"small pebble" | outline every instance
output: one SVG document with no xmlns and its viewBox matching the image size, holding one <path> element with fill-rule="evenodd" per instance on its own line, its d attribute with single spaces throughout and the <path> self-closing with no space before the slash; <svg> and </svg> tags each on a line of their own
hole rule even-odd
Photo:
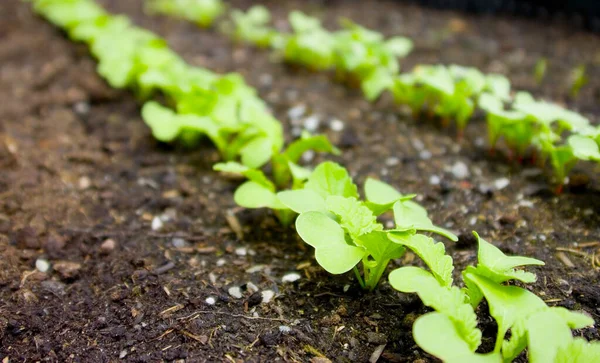
<svg viewBox="0 0 600 363">
<path fill-rule="evenodd" d="M 421 151 L 419 150 L 423 150 L 425 145 L 424 144 L 420 139 L 415 138 L 413 139 L 412 140 L 412 144 L 415 149 Z"/>
<path fill-rule="evenodd" d="M 105 254 L 111 253 L 116 247 L 116 242 L 112 239 L 107 239 L 101 244 L 100 248 L 101 252 Z"/>
<path fill-rule="evenodd" d="M 241 287 L 235 286 L 231 287 L 228 290 L 229 295 L 230 295 L 235 298 L 238 299 L 242 298 L 242 292 L 240 288 Z"/>
<path fill-rule="evenodd" d="M 284 334 L 287 334 L 291 332 L 292 330 L 292 328 L 288 326 L 284 325 L 280 325 L 282 326 L 279 326 L 279 331 Z"/>
<path fill-rule="evenodd" d="M 395 157 L 390 157 L 386 159 L 385 162 L 386 165 L 392 167 L 390 166 L 395 166 L 399 164 L 400 162 L 399 158 Z"/>
<path fill-rule="evenodd" d="M 293 282 L 299 280 L 301 277 L 301 275 L 295 272 L 291 272 L 293 273 L 289 273 L 283 276 L 282 281 L 282 282 L 286 283 L 287 282 Z"/>
<path fill-rule="evenodd" d="M 266 290 L 261 292 L 262 298 L 262 303 L 264 303 L 265 304 L 270 302 L 275 295 L 275 293 L 271 290 Z"/>
<path fill-rule="evenodd" d="M 75 113 L 76 113 L 79 115 L 84 115 L 88 114 L 90 110 L 90 106 L 89 103 L 82 101 L 75 103 L 74 108 Z"/>
<path fill-rule="evenodd" d="M 176 248 L 182 248 L 187 246 L 187 241 L 181 238 L 173 238 L 172 243 L 172 245 Z"/>
<path fill-rule="evenodd" d="M 265 73 L 260 76 L 259 81 L 260 85 L 263 86 L 268 87 L 272 85 L 273 80 L 273 76 L 269 73 Z"/>
<path fill-rule="evenodd" d="M 222 258 L 218 260 L 217 259 L 216 265 L 219 267 L 224 266 L 226 264 L 226 260 Z"/>
<path fill-rule="evenodd" d="M 151 228 L 153 231 L 157 231 L 161 229 L 163 226 L 163 222 L 160 217 L 156 216 L 152 219 Z"/>
<path fill-rule="evenodd" d="M 333 132 L 334 131 L 338 132 L 343 130 L 345 125 L 344 126 L 344 122 L 338 119 L 333 119 L 330 123 L 330 128 Z"/>
<path fill-rule="evenodd" d="M 48 261 L 44 259 L 37 259 L 35 263 L 36 269 L 39 271 L 43 273 L 48 272 L 51 266 L 49 262 L 50 261 Z"/>
<path fill-rule="evenodd" d="M 297 126 L 293 126 L 295 127 L 292 127 L 290 132 L 292 136 L 296 138 L 301 136 L 302 132 L 302 128 Z"/>
<path fill-rule="evenodd" d="M 306 110 L 306 106 L 304 105 L 298 105 L 288 110 L 288 117 L 291 119 L 296 119 L 300 118 L 304 114 Z"/>
<path fill-rule="evenodd" d="M 88 189 L 91 185 L 91 181 L 89 177 L 85 176 L 84 176 L 80 178 L 78 182 L 79 189 L 83 190 Z"/>
<path fill-rule="evenodd" d="M 457 161 L 451 168 L 450 170 L 453 175 L 456 179 L 464 179 L 468 177 L 469 175 L 469 171 L 467 166 L 464 162 L 460 161 Z"/>
<path fill-rule="evenodd" d="M 250 282 L 249 281 L 246 285 L 246 288 L 250 291 L 254 293 L 255 292 L 259 291 L 259 289 L 254 283 Z"/>
<path fill-rule="evenodd" d="M 507 178 L 500 178 L 494 181 L 494 188 L 497 190 L 501 190 L 508 186 L 510 184 L 510 180 Z"/>
<path fill-rule="evenodd" d="M 425 149 L 425 150 L 420 151 L 419 155 L 422 160 L 427 160 L 431 159 L 432 155 L 432 153 L 428 150 Z"/>
<path fill-rule="evenodd" d="M 309 150 L 305 152 L 304 153 L 302 156 L 302 160 L 307 163 L 313 160 L 315 156 L 315 152 L 313 150 Z"/>
<path fill-rule="evenodd" d="M 207 297 L 205 301 L 206 303 L 206 304 L 210 305 L 214 305 L 216 303 L 216 299 L 213 297 L 208 297 L 208 299 Z"/>
<path fill-rule="evenodd" d="M 254 273 L 262 271 L 265 267 L 265 265 L 261 265 L 256 265 L 249 268 L 244 272 L 248 273 Z"/>
<path fill-rule="evenodd" d="M 441 181 L 439 177 L 436 175 L 432 175 L 429 179 L 429 183 L 432 185 L 439 185 Z"/>
<path fill-rule="evenodd" d="M 312 115 L 304 120 L 304 128 L 309 131 L 311 132 L 315 132 L 319 127 L 320 123 L 319 117 L 315 115 Z"/>
<path fill-rule="evenodd" d="M 236 248 L 235 253 L 236 255 L 241 256 L 245 256 L 249 253 L 248 252 L 246 247 L 238 247 L 240 248 Z"/>
</svg>

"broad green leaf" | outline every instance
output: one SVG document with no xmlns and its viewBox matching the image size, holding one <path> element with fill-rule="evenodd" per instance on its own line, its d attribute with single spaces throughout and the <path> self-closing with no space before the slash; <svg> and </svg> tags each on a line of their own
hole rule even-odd
<svg viewBox="0 0 600 363">
<path fill-rule="evenodd" d="M 153 136 L 159 141 L 168 142 L 173 141 L 178 135 L 180 131 L 180 125 L 176 120 L 174 112 L 167 108 L 162 106 L 158 103 L 153 101 L 146 102 L 142 108 L 141 113 L 145 123 L 151 128 Z"/>
<path fill-rule="evenodd" d="M 265 207 L 273 209 L 286 209 L 286 207 L 279 201 L 275 192 L 264 186 L 253 181 L 248 181 L 239 186 L 234 194 L 234 200 L 239 205 L 246 208 L 263 208 Z"/>
<path fill-rule="evenodd" d="M 572 338 L 571 331 L 568 326 L 560 316 L 550 310 L 547 310 L 537 313 L 528 318 L 526 324 L 526 328 L 528 332 L 528 357 L 530 362 L 537 363 L 554 362 L 558 349 L 567 345 Z"/>
<path fill-rule="evenodd" d="M 315 191 L 324 198 L 331 195 L 335 195 L 347 197 L 353 197 L 358 198 L 357 186 L 353 183 L 346 169 L 336 163 L 330 162 L 323 162 L 316 167 L 305 186 L 306 189 L 311 189 Z"/>
<path fill-rule="evenodd" d="M 560 347 L 553 362 L 556 363 L 581 363 L 600 362 L 600 343 L 596 341 L 590 342 L 583 338 L 575 338 L 570 340 L 567 344 Z"/>
<path fill-rule="evenodd" d="M 415 197 L 415 194 L 403 195 L 388 184 L 373 178 L 367 178 L 364 186 L 365 194 L 367 201 L 365 205 L 372 210 L 375 215 L 379 215 L 390 210 L 397 201 L 402 200 L 409 200 Z"/>
<path fill-rule="evenodd" d="M 385 42 L 385 48 L 389 51 L 395 56 L 401 58 L 405 57 L 412 51 L 413 47 L 413 43 L 410 39 L 403 37 L 392 37 Z"/>
<path fill-rule="evenodd" d="M 266 137 L 259 137 L 254 139 L 244 146 L 240 151 L 242 163 L 243 164 L 251 168 L 259 168 L 265 164 L 269 161 L 273 153 L 273 147 L 272 143 L 270 139 Z"/>
<path fill-rule="evenodd" d="M 463 339 L 453 323 L 448 317 L 440 313 L 433 312 L 423 315 L 416 320 L 413 326 L 413 337 L 416 343 L 426 352 L 433 355 L 447 363 L 498 363 L 502 362 L 501 356 L 497 353 L 491 353 L 486 355 L 474 353 Z"/>
<path fill-rule="evenodd" d="M 488 74 L 486 77 L 486 89 L 491 93 L 500 99 L 506 101 L 510 99 L 510 91 L 511 87 L 510 82 L 506 77 L 500 74 Z"/>
<path fill-rule="evenodd" d="M 482 275 L 498 283 L 514 279 L 527 283 L 531 283 L 536 281 L 535 274 L 519 270 L 513 269 L 518 266 L 535 265 L 544 265 L 544 262 L 536 259 L 518 256 L 507 256 L 496 247 L 483 239 L 475 232 L 472 232 L 479 242 L 477 273 Z"/>
<path fill-rule="evenodd" d="M 317 211 L 324 212 L 327 210 L 325 200 L 324 198 L 314 191 L 309 189 L 299 189 L 297 190 L 288 190 L 277 193 L 279 200 L 290 209 L 297 213 L 303 213 L 311 211 Z"/>
<path fill-rule="evenodd" d="M 339 155 L 340 151 L 335 147 L 333 146 L 325 135 L 317 135 L 313 136 L 307 135 L 303 135 L 303 137 L 291 143 L 287 148 L 284 154 L 291 162 L 296 163 L 300 160 L 301 157 L 306 151 L 313 150 L 317 152 L 324 152 Z"/>
<path fill-rule="evenodd" d="M 359 236 L 355 241 L 357 244 L 366 248 L 370 256 L 377 262 L 399 258 L 406 252 L 404 247 L 391 241 L 388 237 L 386 231 L 375 231 Z"/>
<path fill-rule="evenodd" d="M 526 349 L 528 342 L 528 337 L 526 327 L 525 325 L 528 320 L 518 320 L 511 328 L 511 335 L 509 340 L 504 340 L 502 344 L 502 354 L 505 362 L 512 362 L 522 351 Z"/>
<path fill-rule="evenodd" d="M 422 259 L 427 265 L 441 286 L 448 287 L 452 286 L 452 272 L 454 268 L 452 258 L 445 254 L 445 248 L 444 244 L 440 242 L 436 243 L 432 238 L 419 234 L 409 235 L 399 232 L 390 232 L 388 235 L 391 241 L 402 245 L 410 249 Z"/>
<path fill-rule="evenodd" d="M 565 308 L 561 307 L 551 307 L 548 309 L 555 314 L 561 317 L 566 324 L 572 329 L 580 329 L 594 325 L 594 319 L 585 314 L 569 310 Z"/>
<path fill-rule="evenodd" d="M 318 263 L 328 272 L 334 274 L 342 274 L 352 269 L 364 256 L 366 252 L 362 247 L 351 246 L 346 242 L 344 231 L 340 225 L 323 213 L 319 212 L 307 212 L 300 214 L 296 221 L 296 229 L 301 238 L 308 244 L 315 248 L 315 256 Z"/>
<path fill-rule="evenodd" d="M 418 204 L 412 201 L 398 201 L 393 206 L 396 228 L 402 230 L 413 229 L 432 232 L 444 236 L 453 241 L 457 241 L 458 237 L 448 230 L 435 226 L 429 218 L 425 209 Z"/>
<path fill-rule="evenodd" d="M 370 73 L 361 83 L 361 88 L 364 95 L 367 100 L 371 102 L 375 101 L 384 91 L 391 88 L 394 83 L 392 75 L 389 70 L 379 67 Z"/>
<path fill-rule="evenodd" d="M 261 170 L 257 169 L 253 169 L 246 166 L 237 162 L 227 162 L 225 163 L 218 163 L 213 166 L 213 169 L 219 171 L 228 173 L 239 174 L 244 176 L 250 180 L 265 187 L 274 192 L 276 187 L 272 183 Z"/>
<path fill-rule="evenodd" d="M 600 152 L 598 144 L 592 139 L 588 137 L 579 135 L 571 135 L 568 139 L 568 144 L 572 149 L 574 154 L 578 159 L 585 160 L 595 160 L 600 161 Z"/>
<path fill-rule="evenodd" d="M 545 303 L 539 297 L 525 289 L 515 286 L 504 286 L 486 278 L 472 273 L 466 273 L 464 277 L 476 285 L 485 297 L 488 303 L 490 310 L 490 315 L 495 318 L 498 325 L 498 332 L 495 351 L 499 351 L 502 346 L 506 333 L 513 325 L 519 321 L 527 318 L 532 314 L 547 308 Z"/>
<path fill-rule="evenodd" d="M 300 33 L 313 31 L 321 28 L 321 22 L 316 18 L 309 16 L 304 13 L 300 11 L 292 11 L 289 15 L 289 21 L 292 28 L 296 33 Z"/>
<path fill-rule="evenodd" d="M 325 202 L 328 210 L 339 217 L 339 223 L 350 236 L 354 239 L 364 234 L 374 231 L 382 230 L 383 226 L 377 222 L 376 218 L 371 211 L 371 210 L 364 205 L 354 197 L 349 198 L 333 195 L 326 198 Z"/>
<path fill-rule="evenodd" d="M 299 165 L 290 161 L 289 160 L 288 165 L 288 166 L 292 175 L 292 177 L 294 180 L 295 184 L 298 184 L 305 181 L 309 179 L 312 173 L 312 170 L 302 167 Z"/>
</svg>

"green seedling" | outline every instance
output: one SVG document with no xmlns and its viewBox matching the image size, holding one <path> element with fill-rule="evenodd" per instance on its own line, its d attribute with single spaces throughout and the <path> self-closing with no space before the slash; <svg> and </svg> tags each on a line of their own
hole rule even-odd
<svg viewBox="0 0 600 363">
<path fill-rule="evenodd" d="M 570 76 L 570 97 L 577 97 L 582 87 L 589 83 L 589 79 L 586 73 L 586 66 L 582 64 L 573 69 Z"/>
<path fill-rule="evenodd" d="M 541 84 L 546 75 L 548 64 L 548 62 L 546 58 L 540 58 L 536 63 L 534 67 L 534 71 L 533 72 L 535 81 L 539 84 Z"/>
<path fill-rule="evenodd" d="M 98 19 L 108 14 L 97 4 L 92 0 L 30 0 L 33 4 L 34 11 L 42 15 L 52 23 L 68 31 L 74 27 L 80 24 L 93 22 Z"/>
<path fill-rule="evenodd" d="M 333 162 L 326 162 L 319 165 L 311 175 L 302 189 L 278 192 L 279 201 L 298 214 L 296 228 L 301 238 L 308 244 L 314 247 L 317 261 L 324 269 L 333 274 L 339 274 L 354 270 L 357 278 L 363 288 L 371 290 L 376 287 L 390 260 L 400 257 L 404 253 L 405 247 L 419 246 L 428 237 L 416 234 L 417 230 L 443 232 L 447 237 L 457 240 L 454 235 L 433 225 L 426 215 L 422 216 L 422 207 L 411 201 L 414 195 L 402 195 L 385 183 L 369 178 L 365 184 L 366 201 L 361 201 L 355 185 L 345 169 Z M 396 221 L 402 223 L 392 232 L 383 230 L 383 226 L 377 221 L 377 216 L 393 209 L 404 211 L 396 214 Z M 357 267 L 358 262 L 362 262 L 362 276 Z"/>
<path fill-rule="evenodd" d="M 146 10 L 151 13 L 158 13 L 183 18 L 189 21 L 193 22 L 202 27 L 208 27 L 212 25 L 218 17 L 224 13 L 226 8 L 222 0 L 146 0 Z"/>
<path fill-rule="evenodd" d="M 289 20 L 293 33 L 285 37 L 283 49 L 283 54 L 284 58 L 287 62 L 305 66 L 314 70 L 327 70 L 333 67 L 334 63 L 335 40 L 332 34 L 322 27 L 321 22 L 317 18 L 311 17 L 299 11 L 292 11 L 289 16 Z"/>
<path fill-rule="evenodd" d="M 282 37 L 275 29 L 268 25 L 271 21 L 271 15 L 269 11 L 266 7 L 259 5 L 254 5 L 245 13 L 237 9 L 232 10 L 231 15 L 231 21 L 225 24 L 223 30 L 231 36 L 236 41 L 249 43 L 261 48 L 278 47 L 281 45 Z"/>
</svg>

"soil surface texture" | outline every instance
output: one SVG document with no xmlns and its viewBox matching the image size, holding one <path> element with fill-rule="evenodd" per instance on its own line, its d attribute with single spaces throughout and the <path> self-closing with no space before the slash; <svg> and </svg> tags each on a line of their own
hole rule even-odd
<svg viewBox="0 0 600 363">
<path fill-rule="evenodd" d="M 369 362 L 427 362 L 436 360 L 416 347 L 410 331 L 415 318 L 428 311 L 416 296 L 397 293 L 384 279 L 374 293 L 362 292 L 352 274 L 331 276 L 315 263 L 312 249 L 303 243 L 292 229 L 280 228 L 270 211 L 237 209 L 232 196 L 239 181 L 227 179 L 210 169 L 220 157 L 208 142 L 192 150 L 156 142 L 140 118 L 139 103 L 130 92 L 111 90 L 95 72 L 95 63 L 84 45 L 70 42 L 61 31 L 33 14 L 27 4 L 14 0 L 0 1 L 0 291 L 0 361 L 5 362 L 157 362 L 161 361 L 214 362 Z M 510 160 L 505 149 L 489 155 L 484 117 L 476 116 L 462 140 L 455 139 L 456 131 L 426 119 L 416 120 L 386 97 L 371 106 L 358 91 L 335 82 L 332 75 L 287 67 L 269 52 L 236 45 L 214 30 L 203 30 L 181 20 L 144 15 L 142 1 L 101 1 L 110 11 L 129 15 L 137 24 L 157 32 L 190 63 L 219 72 L 239 72 L 257 89 L 283 123 L 289 139 L 307 124 L 326 134 L 344 151 L 337 161 L 347 166 L 360 186 L 368 175 L 387 181 L 405 193 L 417 193 L 436 223 L 461 235 L 459 243 L 445 243 L 455 262 L 457 282 L 461 271 L 477 257 L 472 229 L 507 253 L 525 255 L 546 261 L 546 267 L 532 269 L 539 277 L 529 288 L 550 304 L 585 311 L 600 323 L 600 292 L 597 254 L 600 250 L 600 181 L 597 166 L 580 164 L 563 193 L 556 196 L 545 169 Z M 402 62 L 405 71 L 420 63 L 455 63 L 509 75 L 514 87 L 574 108 L 593 119 L 600 117 L 600 37 L 576 30 L 506 17 L 469 16 L 383 1 L 271 1 L 264 2 L 273 12 L 277 27 L 286 28 L 286 13 L 295 8 L 324 17 L 326 25 L 333 30 L 339 17 L 347 17 L 389 35 L 406 35 L 415 40 L 416 49 Z M 590 82 L 576 99 L 568 98 L 568 79 L 572 68 L 586 63 Z M 485 339 L 480 351 L 490 351 L 497 328 L 483 305 L 478 311 Z M 549 71 L 540 86 L 534 81 L 533 66 L 542 56 L 548 59 Z M 590 339 L 600 339 L 598 331 L 592 327 L 575 333 Z M 421 263 L 410 254 L 388 267 Z M 232 6 L 249 7 L 250 1 L 233 1 Z"/>
</svg>

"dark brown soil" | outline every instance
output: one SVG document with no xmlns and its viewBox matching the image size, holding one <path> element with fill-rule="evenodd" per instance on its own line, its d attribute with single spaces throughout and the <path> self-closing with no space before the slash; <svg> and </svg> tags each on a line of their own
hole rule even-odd
<svg viewBox="0 0 600 363">
<path fill-rule="evenodd" d="M 155 143 L 139 115 L 139 105 L 129 92 L 110 90 L 95 73 L 95 65 L 85 46 L 69 42 L 60 31 L 32 14 L 27 4 L 11 0 L 0 2 L 0 288 L 0 360 L 7 361 L 97 362 L 218 361 L 236 362 L 315 361 L 321 355 L 335 361 L 367 361 L 379 345 L 386 344 L 379 361 L 401 362 L 433 359 L 417 348 L 411 338 L 412 321 L 426 310 L 415 296 L 399 295 L 384 281 L 375 293 L 362 293 L 351 275 L 329 276 L 316 265 L 311 250 L 290 230 L 280 228 L 268 211 L 237 210 L 231 196 L 237 184 L 210 170 L 219 155 L 208 143 L 193 151 Z M 122 12 L 161 35 L 190 62 L 220 72 L 238 71 L 260 90 L 290 134 L 296 125 L 287 117 L 289 109 L 301 105 L 320 119 L 320 128 L 345 150 L 341 160 L 361 182 L 368 176 L 380 177 L 406 192 L 419 193 L 435 221 L 463 235 L 459 244 L 447 244 L 459 271 L 474 260 L 477 251 L 469 232 L 474 229 L 507 252 L 544 259 L 548 266 L 536 270 L 540 279 L 530 289 L 552 304 L 585 311 L 600 323 L 599 271 L 592 261 L 600 245 L 600 193 L 597 167 L 581 164 L 564 194 L 555 197 L 546 178 L 537 168 L 508 161 L 501 151 L 493 158 L 486 153 L 484 121 L 477 119 L 468 128 L 464 141 L 456 142 L 453 129 L 441 129 L 433 122 L 413 120 L 384 99 L 371 106 L 357 92 L 334 83 L 329 75 L 289 69 L 264 51 L 232 46 L 224 36 L 172 19 L 146 17 L 141 10 L 141 1 L 103 1 L 111 11 Z M 510 75 L 515 86 L 569 105 L 596 119 L 600 114 L 600 37 L 563 28 L 508 18 L 469 17 L 382 1 L 280 2 L 267 2 L 281 27 L 286 13 L 295 7 L 323 15 L 332 27 L 337 17 L 344 15 L 388 34 L 406 34 L 414 39 L 417 47 L 404 64 L 456 62 Z M 566 98 L 568 72 L 580 63 L 587 64 L 591 82 L 576 100 Z M 538 87 L 532 79 L 532 67 L 540 56 L 549 58 L 548 78 Z M 479 310 L 487 350 L 496 329 L 484 310 Z M 462 163 L 468 167 L 468 177 L 458 180 L 449 169 Z M 332 119 L 342 120 L 346 127 L 339 133 L 328 128 Z M 46 274 L 36 270 L 36 262 L 48 261 L 52 267 Z M 578 333 L 593 340 L 600 337 L 595 327 Z M 300 279 L 291 283 L 282 281 L 283 275 L 298 271 Z M 273 301 L 261 303 L 261 291 L 274 291 Z M 241 287 L 243 298 L 230 296 L 229 287 Z M 163 217 L 163 228 L 152 230 L 152 220 Z M 508 177 L 509 185 L 498 191 L 492 186 Z M 242 235 L 234 233 L 235 219 L 242 225 Z M 389 268 L 413 261 L 411 254 Z M 205 303 L 212 296 L 215 305 Z"/>
</svg>

